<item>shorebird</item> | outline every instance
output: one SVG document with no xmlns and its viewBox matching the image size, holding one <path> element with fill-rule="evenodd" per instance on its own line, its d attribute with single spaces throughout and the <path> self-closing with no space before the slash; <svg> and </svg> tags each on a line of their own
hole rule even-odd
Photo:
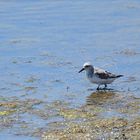
<svg viewBox="0 0 140 140">
<path fill-rule="evenodd" d="M 93 67 L 93 65 L 89 62 L 85 62 L 87 63 L 84 63 L 83 67 L 79 72 L 79 73 L 83 71 L 84 69 L 86 72 L 86 76 L 88 80 L 92 83 L 94 83 L 98 85 L 97 90 L 100 90 L 100 85 L 104 85 L 104 88 L 102 89 L 107 89 L 107 84 L 111 84 L 112 82 L 118 78 L 123 76 L 124 75 L 119 75 L 113 74 L 109 72 L 99 68 Z"/>
</svg>

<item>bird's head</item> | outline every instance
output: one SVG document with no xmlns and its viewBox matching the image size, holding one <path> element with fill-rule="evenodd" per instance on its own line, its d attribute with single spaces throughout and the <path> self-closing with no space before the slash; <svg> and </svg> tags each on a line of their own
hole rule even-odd
<svg viewBox="0 0 140 140">
<path fill-rule="evenodd" d="M 87 63 L 84 63 L 83 67 L 79 72 L 79 73 L 85 70 L 86 71 L 92 70 L 93 68 L 92 64 L 89 62 L 85 62 Z"/>
</svg>

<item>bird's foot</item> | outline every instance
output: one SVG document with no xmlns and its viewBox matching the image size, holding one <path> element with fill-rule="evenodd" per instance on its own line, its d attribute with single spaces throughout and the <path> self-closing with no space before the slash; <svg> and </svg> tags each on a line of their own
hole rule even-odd
<svg viewBox="0 0 140 140">
<path fill-rule="evenodd" d="M 110 88 L 107 88 L 105 89 L 110 91 L 115 89 Z"/>
<path fill-rule="evenodd" d="M 107 90 L 107 88 L 105 87 L 103 88 L 101 89 L 103 90 Z"/>
<path fill-rule="evenodd" d="M 100 90 L 106 90 L 106 88 L 99 88 L 95 89 L 99 91 Z"/>
<path fill-rule="evenodd" d="M 97 87 L 96 91 L 97 89 L 98 91 L 101 90 L 108 90 L 108 88 L 107 87 L 101 88 Z"/>
<path fill-rule="evenodd" d="M 88 91 L 93 91 L 95 89 L 89 88 Z"/>
<path fill-rule="evenodd" d="M 107 90 L 107 85 L 106 83 L 103 89 L 103 90 Z"/>
<path fill-rule="evenodd" d="M 105 87 L 99 90 L 110 91 L 114 89 L 110 88 Z"/>
</svg>

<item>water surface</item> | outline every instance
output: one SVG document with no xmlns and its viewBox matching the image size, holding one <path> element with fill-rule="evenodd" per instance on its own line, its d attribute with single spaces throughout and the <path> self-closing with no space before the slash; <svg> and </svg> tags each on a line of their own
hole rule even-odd
<svg viewBox="0 0 140 140">
<path fill-rule="evenodd" d="M 117 116 L 125 119 L 129 119 L 139 115 L 139 109 L 131 115 L 129 112 L 118 110 L 123 106 L 124 108 L 129 105 L 124 101 L 134 102 L 140 98 L 139 92 L 140 88 L 140 44 L 139 38 L 140 34 L 140 3 L 138 0 L 128 1 L 130 0 L 124 1 L 119 0 L 115 1 L 111 0 L 105 1 L 91 0 L 83 1 L 79 0 L 63 1 L 32 1 L 34 0 L 24 1 L 10 0 L 12 1 L 1 1 L 0 4 L 0 60 L 0 78 L 0 102 L 9 105 L 1 105 L 1 111 L 10 110 L 14 110 L 14 113 L 6 115 L 1 115 L 2 119 L 5 119 L 9 122 L 5 124 L 1 123 L 1 139 L 6 136 L 7 139 L 26 139 L 25 136 L 29 139 L 35 139 L 42 136 L 42 133 L 51 128 L 48 124 L 56 122 L 63 122 L 64 110 L 58 113 L 57 111 L 61 109 L 67 108 L 79 109 L 84 106 L 88 106 L 87 100 L 91 97 L 90 100 L 91 106 L 97 107 L 97 114 L 101 117 L 106 116 L 107 118 Z M 107 93 L 107 95 L 96 93 L 96 86 L 89 83 L 86 79 L 84 74 L 77 74 L 85 61 L 90 61 L 94 65 L 115 73 L 124 75 L 124 78 L 119 79 L 113 84 L 109 86 L 114 89 L 113 94 Z M 11 102 L 16 104 L 15 108 L 11 108 Z M 135 105 L 133 103 L 134 111 L 139 104 Z M 18 119 L 14 118 L 18 115 Z M 104 97 L 104 100 L 100 100 Z M 90 90 L 92 87 L 93 91 Z"/>
</svg>

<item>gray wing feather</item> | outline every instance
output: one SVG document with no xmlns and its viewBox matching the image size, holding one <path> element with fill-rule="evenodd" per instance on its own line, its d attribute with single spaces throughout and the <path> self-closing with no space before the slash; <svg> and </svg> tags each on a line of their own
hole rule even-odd
<svg viewBox="0 0 140 140">
<path fill-rule="evenodd" d="M 118 78 L 124 76 L 122 75 L 116 75 L 102 69 L 95 67 L 94 70 L 94 74 L 96 74 L 99 78 L 103 79 L 114 78 Z"/>
<path fill-rule="evenodd" d="M 113 78 L 117 78 L 117 75 L 111 73 L 107 71 L 102 72 L 104 71 L 101 72 L 97 71 L 95 73 L 99 78 L 104 79 Z"/>
</svg>

